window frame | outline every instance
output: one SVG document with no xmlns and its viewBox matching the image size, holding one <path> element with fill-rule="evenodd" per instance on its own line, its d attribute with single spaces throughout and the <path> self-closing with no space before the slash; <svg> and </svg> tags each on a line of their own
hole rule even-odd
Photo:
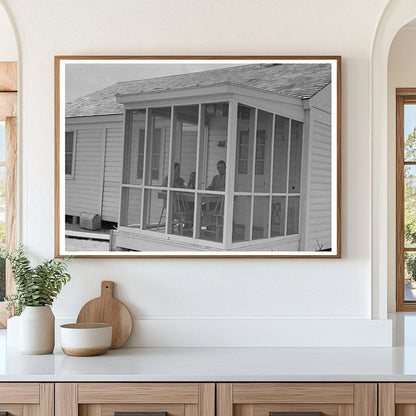
<svg viewBox="0 0 416 416">
<path fill-rule="evenodd" d="M 76 158 L 77 138 L 77 130 L 69 130 L 65 131 L 65 136 L 67 133 L 71 133 L 74 135 L 72 136 L 73 142 L 72 150 L 71 167 L 71 173 L 65 173 L 65 178 L 68 179 L 74 179 L 75 177 L 75 162 Z M 65 157 L 67 153 L 65 148 L 65 150 Z"/>
<path fill-rule="evenodd" d="M 6 249 L 11 250 L 17 246 L 17 177 L 17 76 L 17 62 L 0 62 L 0 120 L 5 121 L 6 138 L 5 142 L 6 146 L 6 236 Z M 6 295 L 15 292 L 15 284 L 13 279 L 9 262 L 6 262 Z M 5 328 L 7 325 L 7 318 L 13 314 L 5 311 L 6 303 L 7 302 L 0 302 L 0 327 Z"/>
<path fill-rule="evenodd" d="M 416 300 L 405 300 L 404 290 L 405 291 L 404 279 L 405 275 L 405 252 L 416 252 L 416 248 L 406 248 L 404 242 L 405 212 L 405 208 L 404 193 L 405 189 L 404 182 L 404 172 L 406 166 L 416 166 L 416 161 L 405 161 L 404 154 L 404 109 L 406 104 L 416 104 L 416 88 L 397 88 L 396 91 L 396 310 L 401 312 L 412 311 L 416 311 Z"/>
<path fill-rule="evenodd" d="M 155 108 L 170 107 L 171 122 L 170 141 L 172 140 L 175 107 L 186 105 L 199 105 L 199 137 L 198 147 L 202 146 L 201 139 L 203 127 L 200 122 L 202 115 L 202 106 L 222 102 L 227 102 L 229 106 L 227 136 L 229 141 L 227 145 L 235 151 L 227 154 L 226 192 L 212 191 L 200 189 L 191 190 L 175 188 L 170 186 L 164 187 L 142 183 L 128 183 L 125 168 L 128 134 L 130 127 L 129 117 L 125 117 L 125 134 L 122 181 L 121 186 L 121 204 L 119 214 L 119 229 L 133 234 L 137 234 L 151 238 L 155 236 L 155 232 L 139 226 L 126 225 L 127 212 L 124 207 L 126 199 L 122 192 L 131 189 L 137 189 L 141 194 L 140 224 L 145 224 L 144 209 L 146 204 L 144 196 L 146 190 L 167 190 L 167 200 L 166 219 L 170 214 L 170 193 L 175 190 L 195 194 L 195 207 L 199 206 L 199 198 L 204 194 L 224 195 L 225 200 L 224 209 L 224 233 L 222 242 L 217 242 L 196 238 L 196 226 L 192 237 L 185 237 L 169 233 L 167 223 L 164 231 L 163 235 L 172 242 L 182 243 L 187 246 L 191 243 L 202 245 L 215 249 L 243 249 L 248 246 L 263 245 L 265 240 L 288 241 L 301 238 L 301 207 L 303 195 L 302 189 L 294 193 L 289 193 L 290 143 L 290 135 L 293 120 L 304 124 L 304 120 L 296 110 L 285 113 L 281 113 L 274 108 L 256 100 L 250 100 L 237 96 L 228 95 L 222 96 L 212 96 L 208 97 L 196 96 L 191 99 L 187 98 L 179 102 L 175 100 L 157 100 L 153 102 L 132 103 L 126 106 L 125 115 L 132 111 L 146 111 L 145 127 L 149 130 L 149 112 Z M 237 192 L 234 187 L 234 178 L 237 161 L 236 156 L 238 144 L 237 131 L 237 113 L 239 105 L 253 108 L 256 119 L 259 111 L 271 113 L 273 117 L 273 135 L 272 140 L 274 140 L 274 120 L 279 116 L 289 118 L 289 137 L 286 188 L 284 193 L 277 193 L 270 190 L 266 193 L 254 192 L 255 171 L 254 166 L 250 173 L 253 182 L 251 192 Z M 250 195 L 252 205 L 254 201 L 254 196 L 269 196 L 269 226 L 267 238 L 257 239 L 252 238 L 253 209 L 250 213 L 250 240 L 234 242 L 229 237 L 232 228 L 233 218 L 233 198 L 240 196 Z M 298 233 L 287 235 L 287 225 L 286 223 L 284 235 L 271 236 L 271 210 L 274 196 L 286 196 L 286 213 L 285 222 L 287 223 L 287 207 L 289 197 L 299 197 L 298 224 Z M 253 154 L 248 157 L 255 163 L 256 153 L 257 134 L 255 134 L 253 146 Z M 171 148 L 168 155 L 169 165 L 168 171 L 172 173 L 173 166 Z M 235 111 L 235 126 L 232 126 L 232 115 Z M 303 128 L 301 141 L 303 153 L 304 130 Z M 204 148 L 198 150 L 200 157 L 204 154 Z M 145 166 L 148 156 L 145 144 Z M 196 209 L 194 219 L 199 216 Z M 147 144 L 148 132 L 145 133 Z M 200 167 L 197 162 L 197 173 Z M 272 168 L 268 174 L 272 175 Z"/>
</svg>

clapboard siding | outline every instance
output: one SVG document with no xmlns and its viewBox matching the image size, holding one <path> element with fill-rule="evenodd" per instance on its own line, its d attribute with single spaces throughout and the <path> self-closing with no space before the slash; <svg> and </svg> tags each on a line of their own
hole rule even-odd
<svg viewBox="0 0 416 416">
<path fill-rule="evenodd" d="M 67 130 L 76 131 L 77 141 L 75 156 L 74 179 L 66 179 L 66 202 L 65 213 L 69 215 L 78 216 L 83 212 L 100 214 L 103 220 L 118 222 L 122 160 L 123 130 L 122 118 L 115 122 L 106 121 L 97 117 L 97 123 L 67 123 Z"/>
<path fill-rule="evenodd" d="M 305 250 L 313 251 L 322 248 L 330 248 L 332 231 L 331 220 L 331 197 L 332 193 L 331 184 L 331 171 L 332 167 L 331 156 L 331 125 L 329 112 L 330 110 L 330 87 L 326 91 L 322 91 L 317 101 L 313 102 L 310 111 L 309 142 L 309 160 L 307 180 L 307 198 L 305 236 Z"/>
<path fill-rule="evenodd" d="M 79 216 L 82 212 L 93 213 L 91 214 L 99 213 L 100 203 L 100 185 L 102 174 L 101 169 L 103 144 L 103 128 L 98 127 L 94 128 L 75 128 L 76 132 L 76 141 L 75 158 L 74 175 L 73 179 L 66 179 L 65 206 L 65 213 L 68 215 Z"/>
<path fill-rule="evenodd" d="M 122 124 L 117 127 L 110 127 L 106 129 L 106 146 L 105 153 L 104 176 L 104 182 L 102 200 L 102 219 L 106 221 L 117 222 L 119 214 L 120 186 L 121 186 L 122 164 L 123 134 Z"/>
</svg>

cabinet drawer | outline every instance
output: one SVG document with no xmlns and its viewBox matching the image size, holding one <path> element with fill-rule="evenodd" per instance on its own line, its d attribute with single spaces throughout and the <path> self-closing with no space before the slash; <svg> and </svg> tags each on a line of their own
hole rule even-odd
<svg viewBox="0 0 416 416">
<path fill-rule="evenodd" d="M 17 416 L 36 415 L 53 416 L 54 412 L 54 407 L 53 384 L 47 383 L 0 383 L 0 415 Z"/>
<path fill-rule="evenodd" d="M 112 416 L 118 413 L 132 414 L 137 413 L 141 416 L 198 416 L 215 416 L 215 384 L 211 383 L 59 383 L 55 385 L 56 408 L 56 416 L 87 416 L 91 415 Z"/>
<path fill-rule="evenodd" d="M 377 385 L 373 383 L 233 383 L 222 383 L 217 385 L 217 416 L 319 416 L 377 416 Z"/>
</svg>

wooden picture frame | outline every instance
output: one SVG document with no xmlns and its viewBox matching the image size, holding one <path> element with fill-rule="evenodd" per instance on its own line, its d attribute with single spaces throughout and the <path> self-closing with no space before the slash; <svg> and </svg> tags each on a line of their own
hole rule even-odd
<svg viewBox="0 0 416 416">
<path fill-rule="evenodd" d="M 136 56 L 55 56 L 55 253 L 57 257 L 68 255 L 83 257 L 170 257 L 337 258 L 341 257 L 341 58 L 337 56 Z"/>
</svg>

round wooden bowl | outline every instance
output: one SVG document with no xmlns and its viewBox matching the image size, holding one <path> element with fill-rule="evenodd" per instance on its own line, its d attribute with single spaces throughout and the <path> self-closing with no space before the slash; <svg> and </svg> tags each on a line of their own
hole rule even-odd
<svg viewBox="0 0 416 416">
<path fill-rule="evenodd" d="M 103 354 L 111 347 L 112 335 L 112 326 L 105 323 L 72 323 L 70 324 L 65 324 L 60 326 L 60 333 L 61 347 L 64 353 L 73 356 L 91 356 Z"/>
</svg>

